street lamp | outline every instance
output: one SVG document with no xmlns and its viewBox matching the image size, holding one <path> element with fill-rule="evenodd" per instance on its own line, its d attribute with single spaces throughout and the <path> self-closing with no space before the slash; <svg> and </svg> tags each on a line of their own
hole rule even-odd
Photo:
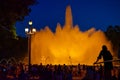
<svg viewBox="0 0 120 80">
<path fill-rule="evenodd" d="M 29 28 L 25 28 L 25 33 L 27 34 L 28 40 L 28 69 L 30 73 L 31 61 L 31 41 L 32 33 L 33 35 L 36 31 L 36 29 L 32 27 L 32 21 L 30 20 L 28 24 L 29 24 Z"/>
</svg>

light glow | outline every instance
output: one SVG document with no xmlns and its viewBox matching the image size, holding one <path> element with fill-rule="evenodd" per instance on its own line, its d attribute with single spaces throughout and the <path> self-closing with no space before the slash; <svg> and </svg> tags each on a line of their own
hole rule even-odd
<svg viewBox="0 0 120 80">
<path fill-rule="evenodd" d="M 76 64 L 80 63 L 81 64 L 85 64 L 92 65 L 96 59 L 101 49 L 101 46 L 105 44 L 112 53 L 111 45 L 109 41 L 107 39 L 105 35 L 101 30 L 97 30 L 94 28 L 92 28 L 84 32 L 80 30 L 78 25 L 74 26 L 73 27 L 72 19 L 72 15 L 70 6 L 69 5 L 66 9 L 66 16 L 65 25 L 63 27 L 58 23 L 56 28 L 56 32 L 55 33 L 50 30 L 48 26 L 47 26 L 43 29 L 42 29 L 34 35 L 32 35 L 32 54 L 31 56 L 32 60 L 32 64 L 41 64 L 39 63 L 46 64 Z"/>
<path fill-rule="evenodd" d="M 32 24 L 32 21 L 31 19 L 28 23 L 31 27 Z"/>
<path fill-rule="evenodd" d="M 35 33 L 36 31 L 35 27 L 34 29 L 33 27 L 32 32 Z"/>
<path fill-rule="evenodd" d="M 25 28 L 25 32 L 28 33 L 29 32 L 29 28 Z"/>
</svg>

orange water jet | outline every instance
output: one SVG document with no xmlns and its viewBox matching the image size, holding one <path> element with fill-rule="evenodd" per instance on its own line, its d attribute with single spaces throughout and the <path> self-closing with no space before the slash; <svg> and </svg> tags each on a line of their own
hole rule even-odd
<svg viewBox="0 0 120 80">
<path fill-rule="evenodd" d="M 70 6 L 69 5 L 66 9 L 66 17 L 65 24 L 62 28 L 61 26 L 58 22 L 55 33 L 52 32 L 49 28 L 50 27 L 44 27 L 46 28 L 42 29 L 34 35 L 32 37 L 32 52 L 31 56 L 32 64 L 41 64 L 39 63 L 46 64 L 69 64 L 67 65 L 74 64 L 79 64 L 77 63 L 91 65 L 96 59 L 101 49 L 101 47 L 103 44 L 107 46 L 110 51 L 112 52 L 111 44 L 110 43 L 107 39 L 104 33 L 100 30 L 97 30 L 96 32 L 95 28 L 92 28 L 84 32 L 80 31 L 80 30 L 78 26 L 79 25 L 73 26 L 72 15 Z"/>
</svg>

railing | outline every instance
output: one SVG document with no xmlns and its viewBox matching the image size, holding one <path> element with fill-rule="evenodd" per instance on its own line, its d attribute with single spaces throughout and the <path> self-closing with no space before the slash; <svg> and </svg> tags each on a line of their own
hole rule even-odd
<svg viewBox="0 0 120 80">
<path fill-rule="evenodd" d="M 109 60 L 101 62 L 93 63 L 95 64 L 99 64 L 109 62 L 119 62 L 120 60 L 120 59 L 115 59 L 117 60 Z"/>
<path fill-rule="evenodd" d="M 6 59 L 4 58 L 0 60 L 0 64 L 3 64 L 1 63 L 7 64 L 12 63 L 17 64 L 17 62 L 15 58 L 13 57 L 9 58 L 11 59 Z"/>
</svg>

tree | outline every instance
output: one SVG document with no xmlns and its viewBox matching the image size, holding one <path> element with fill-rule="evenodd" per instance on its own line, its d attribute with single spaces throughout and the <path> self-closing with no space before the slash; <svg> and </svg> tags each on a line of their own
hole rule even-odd
<svg viewBox="0 0 120 80">
<path fill-rule="evenodd" d="M 118 49 L 120 42 L 120 26 L 118 25 L 114 25 L 116 26 L 110 26 L 108 27 L 106 32 L 105 33 L 108 39 L 112 42 L 113 46 L 113 49 L 115 53 L 116 56 L 117 54 Z"/>
<path fill-rule="evenodd" d="M 35 0 L 0 0 L 0 28 L 5 27 L 7 31 L 8 29 L 14 36 L 15 34 L 15 29 L 14 24 L 15 26 L 16 21 L 20 21 L 24 20 L 24 17 L 28 15 L 31 11 L 31 10 L 30 6 L 35 4 L 38 2 Z"/>
<path fill-rule="evenodd" d="M 25 19 L 23 18 L 28 15 L 30 15 L 28 14 L 32 11 L 31 10 L 30 6 L 35 5 L 37 2 L 37 0 L 0 0 L 0 59 L 4 58 L 17 57 L 15 58 L 22 57 L 26 54 L 23 53 L 27 53 L 27 40 L 26 38 L 22 38 L 20 37 L 16 38 L 16 35 L 15 24 L 17 21 L 21 21 Z"/>
</svg>

